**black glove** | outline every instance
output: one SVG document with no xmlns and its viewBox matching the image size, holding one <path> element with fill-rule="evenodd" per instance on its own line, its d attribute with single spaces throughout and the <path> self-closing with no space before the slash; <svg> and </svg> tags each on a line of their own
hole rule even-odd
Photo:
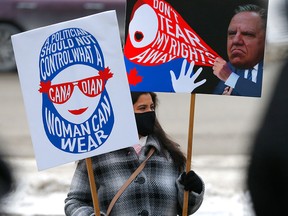
<svg viewBox="0 0 288 216">
<path fill-rule="evenodd" d="M 203 188 L 202 181 L 195 172 L 191 170 L 186 175 L 186 172 L 185 172 L 181 175 L 180 182 L 183 186 L 184 184 L 184 189 L 188 191 L 192 191 L 197 193 L 200 194 Z"/>
</svg>

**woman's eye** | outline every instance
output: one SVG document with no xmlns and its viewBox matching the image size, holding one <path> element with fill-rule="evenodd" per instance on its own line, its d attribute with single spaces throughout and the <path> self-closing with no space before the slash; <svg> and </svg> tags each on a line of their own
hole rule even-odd
<svg viewBox="0 0 288 216">
<path fill-rule="evenodd" d="M 158 30 L 158 20 L 157 16 L 155 12 L 149 5 L 145 4 L 141 6 L 135 11 L 135 12 L 133 17 L 129 25 L 129 35 L 131 42 L 134 47 L 139 48 L 146 46 L 152 42 L 153 42 L 157 34 Z"/>
</svg>

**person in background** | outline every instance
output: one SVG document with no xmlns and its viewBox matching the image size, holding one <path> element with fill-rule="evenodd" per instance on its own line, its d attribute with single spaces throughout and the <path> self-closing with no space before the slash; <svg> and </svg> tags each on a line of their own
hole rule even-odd
<svg viewBox="0 0 288 216">
<path fill-rule="evenodd" d="M 139 165 L 146 158 L 147 152 L 152 148 L 156 149 L 154 153 L 151 157 L 142 171 L 126 189 L 119 198 L 113 207 L 110 215 L 128 216 L 143 215 L 157 215 L 174 216 L 182 213 L 184 190 L 189 191 L 189 214 L 192 214 L 198 210 L 202 203 L 204 194 L 204 183 L 200 177 L 192 170 L 186 173 L 185 168 L 186 159 L 178 144 L 171 140 L 164 131 L 156 117 L 155 110 L 157 106 L 157 94 L 149 92 L 132 92 L 132 99 L 138 132 L 140 140 L 140 145 L 123 149 L 97 156 L 92 158 L 94 172 L 98 193 L 99 204 L 102 214 L 105 215 L 109 204 L 116 193 Z M 65 212 L 67 216 L 94 215 L 91 195 L 87 171 L 85 161 L 81 160 L 78 164 L 72 181 L 70 190 L 65 201 Z"/>
<path fill-rule="evenodd" d="M 288 85 L 288 61 L 286 60 L 283 66 L 274 91 L 267 110 L 255 139 L 252 147 L 250 164 L 248 165 L 247 174 L 247 183 L 256 216 L 288 215 L 288 163 L 288 135 L 287 131 L 288 127 Z M 287 18 L 288 6 L 288 1 L 285 0 L 286 5 L 286 16 Z"/>
<path fill-rule="evenodd" d="M 220 80 L 213 93 L 216 94 L 260 97 L 262 88 L 263 64 L 266 32 L 267 10 L 264 9 L 256 5 L 249 4 L 240 6 L 235 10 L 235 14 L 232 18 L 228 27 L 227 36 L 227 51 L 229 62 L 227 62 L 220 57 L 216 58 L 213 67 L 213 72 Z"/>
<path fill-rule="evenodd" d="M 288 92 L 288 61 L 282 71 L 282 72 L 272 99 L 262 125 L 256 137 L 251 154 L 251 160 L 249 165 L 247 182 L 255 210 L 257 216 L 269 215 L 288 215 L 288 183 L 288 135 L 287 131 L 288 127 L 288 96 L 286 92 Z"/>
</svg>

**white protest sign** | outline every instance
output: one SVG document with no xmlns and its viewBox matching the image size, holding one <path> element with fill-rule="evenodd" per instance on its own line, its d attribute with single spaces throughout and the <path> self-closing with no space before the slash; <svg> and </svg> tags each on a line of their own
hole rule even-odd
<svg viewBox="0 0 288 216">
<path fill-rule="evenodd" d="M 130 93 L 122 51 L 118 25 L 115 10 L 105 12 L 29 31 L 12 36 L 12 42 L 27 116 L 38 169 L 42 170 L 66 163 L 105 153 L 133 145 L 138 142 L 138 137 Z"/>
</svg>

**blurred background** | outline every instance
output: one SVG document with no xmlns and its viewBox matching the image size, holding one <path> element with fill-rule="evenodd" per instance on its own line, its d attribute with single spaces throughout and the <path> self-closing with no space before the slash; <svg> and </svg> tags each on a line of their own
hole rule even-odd
<svg viewBox="0 0 288 216">
<path fill-rule="evenodd" d="M 10 35 L 38 27 L 111 9 L 116 9 L 119 21 L 119 28 L 122 38 L 124 33 L 125 1 L 121 0 L 70 1 L 66 0 L 35 1 L 29 0 L 0 0 L 0 131 L 0 146 L 1 156 L 8 164 L 16 180 L 14 190 L 2 202 L 2 208 L 0 215 L 27 216 L 38 215 L 63 216 L 64 199 L 68 190 L 75 167 L 74 163 L 67 164 L 44 171 L 38 172 L 34 155 L 17 72 L 13 64 L 14 58 L 10 43 Z M 246 169 L 249 160 L 250 148 L 253 143 L 253 139 L 264 115 L 274 89 L 283 60 L 287 60 L 288 36 L 287 25 L 285 21 L 284 0 L 270 0 L 269 4 L 267 41 L 265 55 L 265 65 L 263 85 L 263 93 L 261 98 L 233 97 L 217 96 L 196 94 L 193 134 L 193 146 L 192 167 L 204 180 L 206 184 L 206 196 L 200 209 L 193 215 L 200 216 L 217 215 L 226 216 L 254 216 L 245 183 Z M 182 149 L 186 152 L 188 139 L 188 129 L 190 110 L 190 94 L 171 94 L 159 93 L 160 104 L 157 113 L 164 128 L 171 137 L 181 144 Z M 58 16 L 60 10 L 63 17 Z"/>
</svg>

